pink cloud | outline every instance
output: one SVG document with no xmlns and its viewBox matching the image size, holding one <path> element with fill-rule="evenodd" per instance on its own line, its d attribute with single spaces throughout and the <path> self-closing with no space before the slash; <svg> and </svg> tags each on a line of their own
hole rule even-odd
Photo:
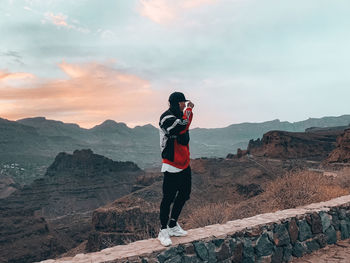
<svg viewBox="0 0 350 263">
<path fill-rule="evenodd" d="M 64 14 L 60 14 L 54 15 L 53 13 L 49 12 L 45 14 L 46 19 L 50 21 L 54 24 L 60 26 L 68 26 L 68 23 L 66 22 L 67 16 L 63 15 Z"/>
<path fill-rule="evenodd" d="M 176 1 L 168 0 L 140 0 L 140 6 L 138 11 L 141 15 L 146 17 L 156 23 L 161 24 L 167 24 L 175 20 L 185 11 L 190 9 L 197 8 L 204 5 L 213 4 L 219 0 L 180 0 Z"/>
<path fill-rule="evenodd" d="M 24 118 L 32 116 L 45 116 L 49 118 L 61 120 L 67 122 L 75 122 L 82 126 L 88 128 L 100 123 L 107 119 L 112 119 L 129 123 L 157 123 L 158 113 L 166 106 L 159 103 L 165 98 L 158 92 L 152 90 L 150 83 L 146 80 L 131 74 L 122 73 L 115 69 L 110 64 L 93 63 L 79 64 L 72 64 L 63 62 L 58 65 L 67 75 L 69 79 L 41 80 L 37 78 L 34 80 L 18 86 L 14 87 L 8 84 L 4 85 L 0 85 L 0 115 L 2 118 L 15 119 Z M 0 80 L 4 78 L 4 73 L 0 73 Z M 29 73 L 21 73 L 24 74 L 32 75 Z"/>
<path fill-rule="evenodd" d="M 55 14 L 51 12 L 48 12 L 44 14 L 45 19 L 42 20 L 42 24 L 43 23 L 49 22 L 59 27 L 64 27 L 70 29 L 71 29 L 84 33 L 88 33 L 91 31 L 90 30 L 79 25 L 79 21 L 78 21 L 75 19 L 71 19 L 70 22 L 72 23 L 68 23 L 68 16 L 64 15 L 60 13 L 59 14 Z"/>
<path fill-rule="evenodd" d="M 164 0 L 141 0 L 141 7 L 139 11 L 141 15 L 142 15 L 157 23 L 161 24 L 163 23 L 167 23 L 173 20 L 176 16 L 177 11 L 174 5 L 168 3 Z"/>
<path fill-rule="evenodd" d="M 218 1 L 216 0 L 186 0 L 184 1 L 180 1 L 180 5 L 182 8 L 189 9 L 199 7 L 203 5 L 213 4 L 214 3 Z"/>
<path fill-rule="evenodd" d="M 33 74 L 20 72 L 16 73 L 10 73 L 2 71 L 0 71 L 0 82 L 3 81 L 11 80 L 26 79 L 33 79 L 34 77 L 34 75 Z"/>
</svg>

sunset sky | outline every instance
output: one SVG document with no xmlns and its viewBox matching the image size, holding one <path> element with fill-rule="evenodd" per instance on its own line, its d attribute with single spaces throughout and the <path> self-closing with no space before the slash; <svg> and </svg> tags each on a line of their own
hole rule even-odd
<svg viewBox="0 0 350 263">
<path fill-rule="evenodd" d="M 193 127 L 223 127 L 240 122 L 260 122 L 275 119 L 292 122 L 306 119 L 310 117 L 337 116 L 350 113 L 350 33 L 350 0 L 296 0 L 292 1 L 270 0 L 58 0 L 2 0 L 0 7 L 0 117 L 12 120 L 40 116 L 69 123 L 76 123 L 85 128 L 90 128 L 108 119 L 126 123 L 130 127 L 151 123 L 157 127 L 160 115 L 167 107 L 168 95 L 174 91 L 182 91 L 195 104 Z"/>
</svg>

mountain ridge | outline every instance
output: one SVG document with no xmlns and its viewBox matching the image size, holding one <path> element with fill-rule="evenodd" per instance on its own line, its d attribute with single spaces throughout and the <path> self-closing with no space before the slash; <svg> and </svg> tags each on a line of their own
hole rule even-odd
<svg viewBox="0 0 350 263">
<path fill-rule="evenodd" d="M 5 176 L 9 176 L 15 179 L 16 183 L 25 184 L 30 183 L 34 179 L 44 176 L 45 170 L 59 152 L 72 152 L 77 149 L 89 148 L 96 153 L 118 161 L 133 161 L 141 168 L 150 168 L 158 166 L 161 162 L 159 142 L 159 129 L 150 124 L 130 128 L 124 123 L 109 119 L 90 129 L 81 128 L 76 124 L 53 120 L 49 120 L 41 116 L 32 118 L 26 118 L 15 121 L 0 118 L 0 168 Z M 312 118 L 299 122 L 291 123 L 277 119 L 260 123 L 249 123 L 233 124 L 224 128 L 198 128 L 190 129 L 190 150 L 192 158 L 209 157 L 225 157 L 229 153 L 235 152 L 238 148 L 245 149 L 251 139 L 257 139 L 262 137 L 264 133 L 273 130 L 280 130 L 294 132 L 304 132 L 306 128 L 317 127 L 344 126 L 350 124 L 350 115 L 343 115 L 336 117 Z M 18 163 L 20 168 L 18 173 L 11 170 L 2 168 L 12 163 Z"/>
<path fill-rule="evenodd" d="M 230 125 L 223 127 L 206 128 L 198 127 L 192 129 L 192 130 L 201 129 L 207 129 L 205 130 L 214 129 L 221 129 L 230 128 L 239 125 L 262 124 L 275 123 L 286 124 L 297 124 L 301 123 L 314 121 L 331 119 L 332 120 L 336 118 L 340 118 L 345 117 L 350 119 L 350 114 L 342 114 L 344 115 L 334 116 L 326 116 L 318 118 L 308 117 L 310 118 L 299 121 L 292 122 L 288 121 L 282 121 L 278 118 L 276 119 L 264 121 L 256 122 L 246 122 L 230 124 Z M 97 124 L 94 126 L 90 128 L 84 128 L 79 126 L 79 124 L 73 123 L 66 123 L 62 121 L 58 120 L 48 119 L 46 117 L 42 116 L 37 116 L 39 117 L 31 117 L 15 120 L 15 122 L 23 122 L 31 120 L 35 120 L 52 121 L 64 124 L 77 126 L 81 129 L 87 130 L 91 130 L 97 126 L 101 126 L 105 123 L 113 122 L 117 124 L 122 124 L 126 126 L 127 128 L 131 129 L 135 129 L 136 127 L 140 127 L 151 126 L 157 129 L 158 128 L 149 123 L 147 123 L 143 125 L 138 125 L 132 128 L 127 125 L 126 123 L 122 122 L 118 122 L 116 121 L 111 119 L 107 119 L 99 124 Z M 12 121 L 5 118 L 0 118 L 1 119 L 10 121 Z"/>
</svg>

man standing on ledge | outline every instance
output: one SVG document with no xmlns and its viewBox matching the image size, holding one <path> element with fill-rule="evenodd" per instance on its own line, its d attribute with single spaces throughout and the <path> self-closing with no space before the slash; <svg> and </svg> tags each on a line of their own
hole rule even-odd
<svg viewBox="0 0 350 263">
<path fill-rule="evenodd" d="M 185 98 L 184 94 L 180 92 L 175 92 L 170 95 L 169 100 L 170 108 L 161 115 L 159 123 L 160 129 L 160 142 L 162 161 L 162 167 L 161 172 L 164 172 L 163 185 L 163 196 L 160 207 L 160 215 L 161 229 L 159 233 L 158 238 L 163 246 L 168 246 L 172 244 L 170 236 L 183 236 L 187 235 L 187 231 L 183 230 L 180 226 L 177 221 L 185 202 L 190 198 L 191 186 L 191 175 L 189 145 L 189 127 L 191 123 L 193 115 L 192 110 L 194 104 Z M 173 202 L 173 206 L 171 211 L 170 222 L 169 217 L 170 207 Z M 187 101 L 187 107 L 184 112 L 186 106 Z"/>
</svg>

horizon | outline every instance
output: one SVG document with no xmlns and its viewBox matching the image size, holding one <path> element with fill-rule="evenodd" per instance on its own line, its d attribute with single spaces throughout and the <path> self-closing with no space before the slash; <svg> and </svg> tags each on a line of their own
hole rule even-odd
<svg viewBox="0 0 350 263">
<path fill-rule="evenodd" d="M 125 124 L 128 128 L 132 129 L 136 127 L 140 127 L 148 125 L 152 125 L 153 127 L 158 128 L 158 124 L 147 123 L 139 125 L 131 126 L 127 123 L 121 121 L 117 121 L 112 119 L 107 119 L 90 127 L 84 127 L 79 124 L 80 123 L 65 122 L 61 120 L 55 119 L 51 119 L 44 116 L 26 117 L 15 120 L 8 119 L 0 116 L 0 118 L 6 119 L 10 121 L 14 121 L 16 122 L 23 119 L 24 119 L 44 118 L 48 121 L 53 121 L 62 122 L 65 124 L 75 124 L 79 126 L 80 128 L 85 129 L 91 129 L 109 120 L 119 123 Z M 343 115 L 335 116 L 329 116 L 331 115 L 320 117 L 309 117 L 306 119 L 300 120 L 293 122 L 286 120 L 280 120 L 279 118 L 275 119 L 267 120 L 259 122 L 254 122 L 248 121 L 237 123 L 233 123 L 223 127 L 212 127 L 208 128 L 204 127 L 192 127 L 189 129 L 198 129 L 196 128 L 203 129 L 215 129 L 226 128 L 232 125 L 236 125 L 250 123 L 258 123 L 256 124 L 262 123 L 275 121 L 293 123 L 299 122 L 306 121 L 310 119 L 334 118 L 337 118 L 345 116 L 349 116 L 350 114 L 341 114 Z"/>
<path fill-rule="evenodd" d="M 2 40 L 0 44 L 0 115 L 12 120 L 43 115 L 50 119 L 58 119 L 68 123 L 76 123 L 83 127 L 91 127 L 108 119 L 115 119 L 132 127 L 146 123 L 156 125 L 162 112 L 167 109 L 169 95 L 174 91 L 182 91 L 195 105 L 192 126 L 204 128 L 225 127 L 236 123 L 251 122 L 263 122 L 268 119 L 280 119 L 296 122 L 310 117 L 338 116 L 348 111 L 350 77 L 347 71 L 350 65 L 350 59 L 348 30 L 350 2 L 344 0 L 336 1 L 326 0 L 321 2 L 316 0 L 284 2 L 277 0 L 260 1 L 256 0 L 107 0 L 102 2 L 95 0 L 55 1 L 33 0 L 5 0 L 0 8 Z"/>
</svg>

